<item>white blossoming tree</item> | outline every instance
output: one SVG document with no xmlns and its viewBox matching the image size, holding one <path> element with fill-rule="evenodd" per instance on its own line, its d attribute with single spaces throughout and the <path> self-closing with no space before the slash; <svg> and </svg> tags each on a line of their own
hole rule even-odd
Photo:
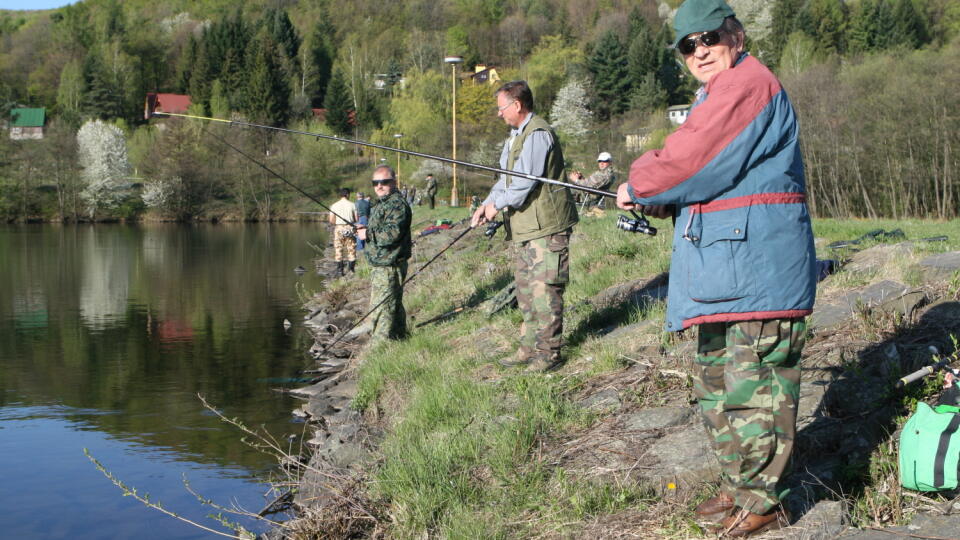
<svg viewBox="0 0 960 540">
<path fill-rule="evenodd" d="M 81 177 L 85 185 L 80 195 L 90 219 L 94 219 L 98 210 L 114 208 L 123 197 L 122 189 L 126 178 L 129 174 L 130 169 L 125 138 L 121 130 L 98 119 L 86 122 L 77 132 L 78 154 L 81 170 Z"/>
<path fill-rule="evenodd" d="M 592 115 L 587 106 L 588 102 L 586 86 L 582 80 L 572 79 L 559 90 L 550 113 L 553 128 L 560 134 L 571 138 L 580 137 L 587 134 Z"/>
</svg>

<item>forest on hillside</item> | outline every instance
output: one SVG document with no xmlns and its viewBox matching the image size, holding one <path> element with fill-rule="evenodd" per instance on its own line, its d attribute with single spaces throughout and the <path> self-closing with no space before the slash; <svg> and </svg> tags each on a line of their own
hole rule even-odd
<svg viewBox="0 0 960 540">
<path fill-rule="evenodd" d="M 656 147 L 672 129 L 664 113 L 667 106 L 689 103 L 696 86 L 667 45 L 673 39 L 670 21 L 679 0 L 411 0 L 384 3 L 367 0 L 253 0 L 241 3 L 218 0 L 85 0 L 48 11 L 0 11 L 0 114 L 8 120 L 14 108 L 46 108 L 47 121 L 43 140 L 0 139 L 0 218 L 6 221 L 134 219 L 138 218 L 279 220 L 314 207 L 263 168 L 226 146 L 234 146 L 313 194 L 328 198 L 339 185 L 361 186 L 373 164 L 384 158 L 401 169 L 401 181 L 420 182 L 428 171 L 448 180 L 450 172 L 437 162 L 411 159 L 308 138 L 178 120 L 145 120 L 144 101 L 148 91 L 191 95 L 191 113 L 339 135 L 450 157 L 453 73 L 444 56 L 461 55 L 457 84 L 457 157 L 494 166 L 506 130 L 494 113 L 493 87 L 462 77 L 478 65 L 494 67 L 502 80 L 528 79 L 539 109 L 558 130 L 571 168 L 589 168 L 598 151 L 610 151 L 622 172 L 643 149 Z M 957 108 L 952 95 L 960 80 L 951 54 L 960 51 L 960 4 L 947 0 L 732 0 L 748 31 L 748 49 L 779 74 L 800 115 L 812 210 L 819 216 L 957 216 Z M 460 200 L 485 192 L 493 179 L 460 167 Z M 643 142 L 644 148 L 627 147 L 626 136 Z"/>
</svg>

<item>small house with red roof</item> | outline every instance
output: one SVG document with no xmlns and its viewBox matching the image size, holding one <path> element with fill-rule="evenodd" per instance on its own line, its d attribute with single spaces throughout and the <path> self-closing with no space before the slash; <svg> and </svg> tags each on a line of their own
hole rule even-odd
<svg viewBox="0 0 960 540">
<path fill-rule="evenodd" d="M 186 114 L 191 104 L 191 100 L 190 96 L 170 93 L 147 93 L 146 97 L 144 118 L 149 120 L 155 112 L 160 112 L 180 114 Z"/>
</svg>

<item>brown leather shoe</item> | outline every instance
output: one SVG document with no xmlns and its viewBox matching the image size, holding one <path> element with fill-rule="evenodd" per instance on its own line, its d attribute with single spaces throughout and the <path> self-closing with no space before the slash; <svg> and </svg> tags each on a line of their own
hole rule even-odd
<svg viewBox="0 0 960 540">
<path fill-rule="evenodd" d="M 789 516 L 782 506 L 765 514 L 757 514 L 741 509 L 724 519 L 721 523 L 721 533 L 730 537 L 746 537 L 758 533 L 778 529 L 789 524 Z"/>
<path fill-rule="evenodd" d="M 734 497 L 726 493 L 722 492 L 717 495 L 702 502 L 695 509 L 695 515 L 697 519 L 712 522 L 718 522 L 728 515 L 735 505 Z"/>
</svg>

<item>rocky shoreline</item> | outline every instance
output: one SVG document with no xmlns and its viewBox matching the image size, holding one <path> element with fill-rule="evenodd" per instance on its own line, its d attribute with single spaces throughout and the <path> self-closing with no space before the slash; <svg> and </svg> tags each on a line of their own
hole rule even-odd
<svg viewBox="0 0 960 540">
<path fill-rule="evenodd" d="M 960 328 L 960 306 L 948 280 L 960 269 L 960 251 L 924 257 L 909 268 L 917 286 L 909 286 L 896 279 L 882 279 L 892 258 L 912 252 L 910 241 L 892 245 L 879 245 L 853 254 L 843 267 L 874 277 L 869 284 L 850 289 L 829 287 L 832 276 L 825 279 L 811 323 L 812 333 L 804 357 L 795 473 L 785 503 L 796 521 L 792 527 L 763 537 L 887 539 L 906 534 L 918 537 L 960 538 L 960 516 L 951 516 L 954 506 L 918 513 L 909 527 L 855 529 L 848 527 L 850 509 L 841 494 L 849 481 L 844 471 L 863 462 L 878 445 L 888 443 L 895 413 L 876 388 L 887 385 L 893 362 L 902 370 L 929 363 L 928 345 L 948 346 L 947 334 Z M 670 392 L 664 401 L 649 404 L 623 399 L 652 379 L 686 381 L 686 368 L 696 352 L 692 334 L 665 347 L 649 343 L 659 330 L 646 321 L 609 330 L 601 339 L 615 341 L 632 363 L 622 371 L 593 378 L 573 400 L 581 406 L 601 413 L 596 423 L 552 450 L 548 459 L 558 467 L 605 481 L 636 482 L 653 486 L 662 497 L 683 499 L 683 495 L 716 478 L 719 470 L 692 402 L 685 391 Z M 329 491 L 330 477 L 345 478 L 376 465 L 376 446 L 383 436 L 383 426 L 349 406 L 357 393 L 355 371 L 361 361 L 368 328 L 361 324 L 328 351 L 326 344 L 366 312 L 368 289 L 363 279 L 348 276 L 337 294 L 319 295 L 304 307 L 308 313 L 305 323 L 315 335 L 314 353 L 321 351 L 314 384 L 291 391 L 306 402 L 294 412 L 310 423 L 312 457 L 295 499 L 298 508 L 316 508 L 336 503 L 337 497 Z M 665 274 L 608 288 L 584 303 L 567 309 L 602 309 L 607 306 L 663 300 L 666 294 Z M 851 328 L 909 320 L 918 323 L 893 332 L 878 332 L 877 342 L 850 340 Z M 450 240 L 456 229 L 427 240 L 439 246 Z M 319 262 L 317 271 L 332 275 L 333 263 Z"/>
</svg>

